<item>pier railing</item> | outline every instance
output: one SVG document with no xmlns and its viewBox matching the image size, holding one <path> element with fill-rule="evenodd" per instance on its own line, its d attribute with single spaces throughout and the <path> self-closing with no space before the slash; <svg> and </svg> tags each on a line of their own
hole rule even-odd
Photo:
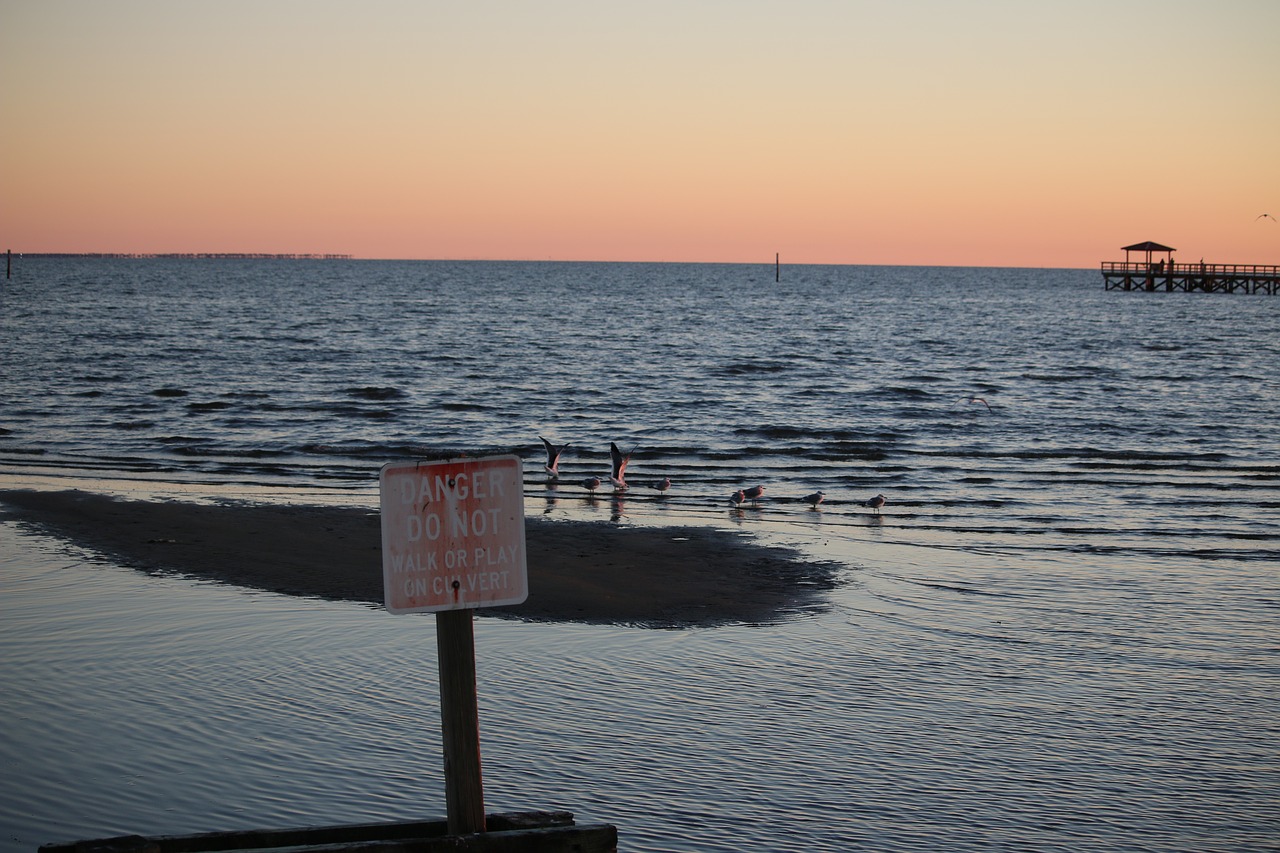
<svg viewBox="0 0 1280 853">
<path fill-rule="evenodd" d="M 1104 261 L 1100 266 L 1106 289 L 1178 292 L 1264 293 L 1274 295 L 1280 291 L 1280 265 L 1188 263 L 1175 263 L 1166 261 L 1142 262 L 1125 261 L 1117 262 Z"/>
</svg>

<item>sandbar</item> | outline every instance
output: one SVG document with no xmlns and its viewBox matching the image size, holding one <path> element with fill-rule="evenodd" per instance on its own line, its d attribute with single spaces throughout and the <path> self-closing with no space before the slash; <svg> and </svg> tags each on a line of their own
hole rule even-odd
<svg viewBox="0 0 1280 853">
<path fill-rule="evenodd" d="M 824 607 L 825 593 L 838 583 L 838 566 L 803 559 L 790 549 L 757 543 L 741 533 L 708 527 L 648 527 L 599 521 L 549 520 L 533 516 L 525 521 L 529 595 L 522 605 L 480 610 L 482 615 L 528 620 L 630 625 L 655 628 L 707 627 L 731 624 L 768 624 Z M 289 595 L 374 604 L 383 602 L 380 517 L 375 510 L 356 507 L 280 505 L 230 501 L 213 504 L 181 501 L 124 499 L 83 490 L 0 490 L 0 505 L 9 517 L 120 564 L 146 572 L 175 574 Z"/>
</svg>

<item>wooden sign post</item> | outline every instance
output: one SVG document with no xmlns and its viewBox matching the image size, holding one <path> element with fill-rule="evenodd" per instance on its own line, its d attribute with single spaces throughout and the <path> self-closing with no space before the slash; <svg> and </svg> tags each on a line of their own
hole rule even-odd
<svg viewBox="0 0 1280 853">
<path fill-rule="evenodd" d="M 472 612 L 468 609 L 437 611 L 436 617 L 442 735 L 448 825 L 451 834 L 467 834 L 486 831 L 479 733 L 477 686 Z"/>
<path fill-rule="evenodd" d="M 520 604 L 527 596 L 527 573 L 524 528 L 522 463 L 518 456 L 509 455 L 428 462 L 390 463 L 380 470 L 380 494 L 385 605 L 391 613 L 436 612 L 443 748 L 449 833 L 459 835 L 486 831 L 480 754 L 474 637 L 472 608 Z"/>
</svg>

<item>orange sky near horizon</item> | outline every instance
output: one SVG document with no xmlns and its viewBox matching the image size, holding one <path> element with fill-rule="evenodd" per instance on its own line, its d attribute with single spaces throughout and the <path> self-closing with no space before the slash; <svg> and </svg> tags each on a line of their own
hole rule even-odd
<svg viewBox="0 0 1280 853">
<path fill-rule="evenodd" d="M 1280 25 L 1280 3 L 1263 0 L 1038 3 L 846 0 L 656 2 L 629 10 L 595 2 L 447 4 L 406 0 L 231 0 L 210 5 L 139 0 L 0 0 L 0 241 L 15 252 L 205 252 L 344 253 L 359 257 L 768 262 L 815 263 L 1091 267 L 1148 238 L 1176 247 L 1178 260 L 1280 264 L 1280 224 L 1258 214 L 1280 215 L 1280 78 L 1268 64 Z"/>
</svg>

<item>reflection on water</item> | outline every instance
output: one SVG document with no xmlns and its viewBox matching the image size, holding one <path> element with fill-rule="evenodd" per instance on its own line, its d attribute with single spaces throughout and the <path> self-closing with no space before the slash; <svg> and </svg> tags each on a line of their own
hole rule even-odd
<svg viewBox="0 0 1280 853">
<path fill-rule="evenodd" d="M 1104 572 L 1075 561 L 895 543 L 891 527 L 800 524 L 773 532 L 850 566 L 831 608 L 777 625 L 681 631 L 519 623 L 481 617 L 476 626 L 486 798 L 489 809 L 563 808 L 585 822 L 615 822 L 625 850 L 851 849 L 1248 850 L 1275 843 L 1280 723 L 1274 712 L 1280 665 L 1274 634 L 1277 581 L 1249 563 L 1210 573 L 1196 560 L 1167 561 L 1160 570 L 1113 560 Z M 375 608 L 283 597 L 120 570 L 6 523 L 0 526 L 0 768 L 3 850 L 30 850 L 39 843 L 128 832 L 158 833 L 439 816 L 444 812 L 432 617 L 389 615 Z"/>
</svg>

